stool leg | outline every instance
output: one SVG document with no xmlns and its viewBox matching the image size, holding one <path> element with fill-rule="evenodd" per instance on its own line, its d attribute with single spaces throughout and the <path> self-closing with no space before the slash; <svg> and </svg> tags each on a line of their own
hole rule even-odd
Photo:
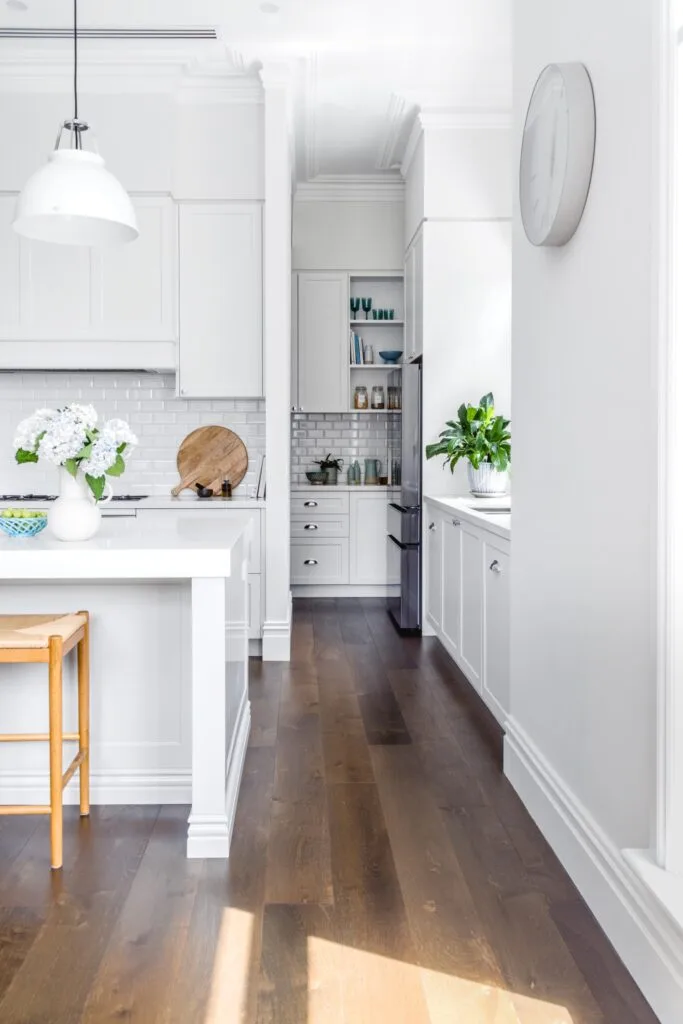
<svg viewBox="0 0 683 1024">
<path fill-rule="evenodd" d="M 80 816 L 88 816 L 90 812 L 90 713 L 89 705 L 90 697 L 90 680 L 89 617 L 87 612 L 82 612 L 86 617 L 83 639 L 79 642 L 77 651 L 78 671 L 78 708 L 79 750 L 86 755 L 79 768 L 80 778 Z"/>
<path fill-rule="evenodd" d="M 62 758 L 63 754 L 62 741 L 63 726 L 62 717 L 62 682 L 63 646 L 61 637 L 51 636 L 49 640 L 49 740 L 50 762 L 51 854 L 52 869 L 62 868 L 63 854 Z"/>
</svg>

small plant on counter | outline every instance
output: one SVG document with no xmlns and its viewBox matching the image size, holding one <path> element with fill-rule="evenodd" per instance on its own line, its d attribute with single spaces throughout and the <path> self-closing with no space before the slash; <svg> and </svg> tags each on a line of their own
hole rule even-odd
<svg viewBox="0 0 683 1024">
<path fill-rule="evenodd" d="M 75 479 L 81 472 L 95 500 L 103 497 L 107 476 L 118 477 L 125 471 L 127 458 L 138 441 L 127 423 L 119 419 L 112 419 L 99 426 L 97 413 L 93 406 L 72 403 L 60 409 L 40 409 L 19 424 L 14 441 L 16 449 L 15 457 L 18 464 L 36 463 L 42 460 L 63 468 Z"/>
<path fill-rule="evenodd" d="M 344 461 L 343 458 L 333 458 L 330 452 L 323 460 L 314 460 L 316 465 L 320 466 L 320 471 L 325 474 L 325 483 L 329 485 L 333 485 L 337 483 L 337 474 L 342 469 Z"/>
<path fill-rule="evenodd" d="M 510 422 L 500 415 L 496 415 L 493 394 L 489 393 L 481 398 L 477 406 L 461 404 L 456 421 L 447 421 L 445 430 L 441 432 L 439 441 L 426 446 L 426 457 L 430 459 L 441 455 L 445 456 L 444 465 L 449 465 L 452 473 L 460 459 L 467 460 L 471 492 L 478 496 L 492 496 L 504 493 L 507 486 L 507 474 L 511 461 L 511 434 L 509 430 Z"/>
</svg>

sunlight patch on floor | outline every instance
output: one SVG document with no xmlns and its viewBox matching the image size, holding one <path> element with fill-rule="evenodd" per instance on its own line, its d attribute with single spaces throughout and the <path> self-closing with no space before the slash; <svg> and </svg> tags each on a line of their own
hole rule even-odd
<svg viewBox="0 0 683 1024">
<path fill-rule="evenodd" d="M 203 1024 L 241 1024 L 247 1000 L 250 975 L 250 963 L 254 922 L 254 917 L 251 913 L 228 907 L 224 909 L 215 953 L 210 995 Z"/>
<path fill-rule="evenodd" d="M 395 1024 L 526 1024 L 574 1024 L 572 1016 L 565 1007 L 508 992 L 499 988 L 456 977 L 314 937 L 308 937 L 308 1016 L 306 1024 L 377 1024 L 389 1018 Z"/>
</svg>

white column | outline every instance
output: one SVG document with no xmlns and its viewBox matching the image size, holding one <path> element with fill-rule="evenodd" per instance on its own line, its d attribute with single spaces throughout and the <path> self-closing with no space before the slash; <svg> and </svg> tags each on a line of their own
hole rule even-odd
<svg viewBox="0 0 683 1024">
<path fill-rule="evenodd" d="M 264 278 L 264 367 L 266 410 L 266 443 L 267 499 L 265 538 L 265 617 L 263 631 L 263 660 L 289 660 L 291 627 L 290 560 L 290 453 L 291 317 L 291 224 L 293 145 L 291 106 L 292 74 L 288 65 L 274 64 L 263 67 L 261 74 L 265 95 L 264 131 L 265 143 L 265 189 L 263 262 Z"/>
<path fill-rule="evenodd" d="M 226 612 L 226 584 L 224 578 L 197 578 L 192 580 L 191 610 L 192 626 L 192 807 L 188 825 L 187 858 L 227 858 L 229 853 L 230 831 L 226 805 L 226 770 L 227 748 L 226 723 L 226 645 L 225 634 Z"/>
</svg>

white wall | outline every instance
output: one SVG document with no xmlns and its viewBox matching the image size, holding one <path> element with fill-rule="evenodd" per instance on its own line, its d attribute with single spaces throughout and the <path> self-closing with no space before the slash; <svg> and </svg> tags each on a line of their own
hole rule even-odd
<svg viewBox="0 0 683 1024">
<path fill-rule="evenodd" d="M 597 143 L 593 180 L 583 220 L 573 240 L 561 249 L 534 249 L 525 239 L 517 210 L 514 219 L 512 366 L 513 384 L 514 512 L 512 596 L 512 732 L 523 730 L 521 742 L 547 762 L 540 774 L 554 779 L 563 795 L 553 811 L 510 743 L 506 752 L 506 767 L 650 999 L 663 996 L 644 966 L 645 951 L 634 955 L 609 898 L 606 878 L 590 883 L 595 847 L 584 855 L 573 848 L 581 828 L 563 832 L 557 815 L 578 813 L 617 866 L 621 847 L 649 847 L 655 802 L 655 625 L 657 402 L 656 387 L 657 225 L 656 134 L 658 119 L 655 46 L 660 3 L 644 0 L 629 4 L 627 17 L 621 0 L 518 1 L 515 6 L 515 151 L 518 146 L 530 92 L 543 66 L 552 61 L 584 61 L 594 82 L 597 117 Z"/>
<path fill-rule="evenodd" d="M 293 244 L 292 261 L 294 270 L 345 270 L 364 271 L 403 270 L 403 201 L 396 201 L 295 199 L 293 210 Z"/>
</svg>

